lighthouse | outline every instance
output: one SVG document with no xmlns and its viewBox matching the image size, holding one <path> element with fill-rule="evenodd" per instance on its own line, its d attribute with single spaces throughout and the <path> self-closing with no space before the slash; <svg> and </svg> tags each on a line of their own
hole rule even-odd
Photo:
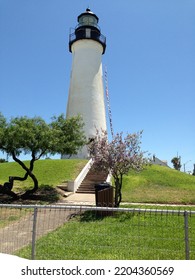
<svg viewBox="0 0 195 280">
<path fill-rule="evenodd" d="M 101 30 L 98 24 L 99 20 L 98 16 L 92 12 L 88 7 L 86 11 L 80 14 L 77 19 L 78 22 L 76 27 L 69 37 L 69 50 L 72 54 L 72 65 L 68 100 L 66 114 L 66 118 L 72 117 L 80 114 L 84 123 L 84 132 L 88 141 L 92 140 L 95 136 L 97 130 L 101 131 L 101 129 L 106 130 L 106 117 L 104 97 L 103 75 L 102 66 L 102 56 L 105 52 L 106 46 L 106 37 L 102 35 Z M 89 156 L 86 146 L 75 156 L 78 158 L 88 158 Z"/>
</svg>

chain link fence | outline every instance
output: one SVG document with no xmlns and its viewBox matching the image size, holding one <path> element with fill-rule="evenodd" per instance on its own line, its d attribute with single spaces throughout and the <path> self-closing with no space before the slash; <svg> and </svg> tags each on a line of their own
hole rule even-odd
<svg viewBox="0 0 195 280">
<path fill-rule="evenodd" d="M 147 209 L 118 208 L 76 206 L 38 206 L 0 205 L 0 252 L 17 255 L 28 259 L 55 260 L 60 259 L 62 260 L 67 259 L 71 260 L 76 259 L 161 259 L 195 259 L 195 211 L 171 210 Z"/>
</svg>

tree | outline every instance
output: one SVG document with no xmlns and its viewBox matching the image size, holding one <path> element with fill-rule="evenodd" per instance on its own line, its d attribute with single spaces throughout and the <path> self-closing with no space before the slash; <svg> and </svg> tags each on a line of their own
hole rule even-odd
<svg viewBox="0 0 195 280">
<path fill-rule="evenodd" d="M 115 207 L 119 207 L 120 203 L 122 199 L 122 190 L 123 176 L 129 173 L 130 170 L 141 171 L 143 166 L 146 162 L 140 149 L 140 139 L 142 135 L 142 132 L 132 134 L 128 134 L 123 139 L 123 133 L 118 133 L 114 136 L 112 141 L 110 143 L 108 140 L 107 132 L 103 131 L 100 134 L 97 130 L 97 134 L 93 141 L 89 145 L 89 151 L 92 157 L 93 161 L 93 168 L 98 171 L 102 171 L 110 172 L 113 176 L 115 188 L 115 194 L 114 203 Z"/>
<path fill-rule="evenodd" d="M 181 158 L 177 156 L 178 157 L 174 157 L 171 161 L 173 164 L 173 165 L 176 170 L 180 171 L 181 167 Z"/>
<path fill-rule="evenodd" d="M 194 163 L 194 167 L 192 175 L 195 176 L 195 165 Z"/>
<path fill-rule="evenodd" d="M 77 154 L 78 150 L 83 147 L 84 144 L 86 144 L 86 138 L 84 134 L 83 128 L 84 124 L 81 117 L 79 116 L 66 119 L 62 113 L 61 115 L 57 117 L 55 116 L 51 119 L 53 120 L 50 125 L 54 137 L 51 150 L 54 151 L 51 153 L 57 153 L 62 155 L 65 154 L 70 156 L 70 157 L 75 154 Z"/>
<path fill-rule="evenodd" d="M 83 146 L 85 142 L 84 132 L 82 131 L 83 123 L 80 117 L 74 117 L 66 120 L 63 114 L 58 117 L 54 117 L 52 122 L 48 124 L 40 117 L 29 118 L 27 117 L 17 117 L 13 118 L 9 121 L 6 121 L 5 117 L 0 113 L 0 150 L 7 153 L 9 155 L 22 167 L 25 172 L 23 177 L 13 176 L 9 176 L 9 181 L 0 187 L 0 191 L 10 195 L 15 198 L 19 197 L 12 190 L 15 179 L 16 180 L 25 181 L 29 176 L 33 181 L 34 185 L 33 189 L 26 191 L 23 195 L 23 199 L 38 190 L 38 181 L 33 171 L 35 162 L 48 154 L 62 153 L 71 155 L 77 152 L 77 150 Z M 25 162 L 20 159 L 22 153 L 31 155 L 29 167 Z"/>
</svg>

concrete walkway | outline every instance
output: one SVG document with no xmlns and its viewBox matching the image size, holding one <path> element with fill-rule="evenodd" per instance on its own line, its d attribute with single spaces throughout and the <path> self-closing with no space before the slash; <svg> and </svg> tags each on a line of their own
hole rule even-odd
<svg viewBox="0 0 195 280">
<path fill-rule="evenodd" d="M 17 221 L 12 223 L 5 227 L 0 229 L 0 252 L 3 253 L 12 254 L 17 250 L 29 244 L 31 244 L 32 240 L 33 220 L 33 213 L 28 211 L 27 213 Z M 36 239 L 54 230 L 69 220 L 70 215 L 74 214 L 77 210 L 62 210 L 58 209 L 54 210 L 46 209 L 39 209 L 37 214 L 36 231 Z M 68 196 L 61 201 L 55 204 L 58 205 L 74 205 L 95 206 L 95 194 L 83 194 L 69 193 Z M 17 211 L 20 211 L 20 209 L 15 209 L 17 217 Z M 6 211 L 6 208 L 3 209 Z"/>
<path fill-rule="evenodd" d="M 76 193 L 72 193 L 56 204 L 61 205 L 59 204 L 68 205 L 82 205 L 91 206 L 95 206 L 95 194 L 86 194 Z"/>
<path fill-rule="evenodd" d="M 62 198 L 64 199 L 60 202 L 56 204 L 60 205 L 58 204 L 67 205 L 79 205 L 94 206 L 96 205 L 95 200 L 95 194 L 84 194 L 74 193 L 70 193 L 66 198 Z M 147 206 L 166 207 L 170 206 L 175 207 L 195 207 L 195 205 L 176 204 L 163 204 L 145 203 L 137 203 L 125 202 L 121 202 L 120 206 L 126 205 L 133 206 Z"/>
<path fill-rule="evenodd" d="M 33 227 L 36 233 L 36 239 L 54 230 L 62 225 L 69 220 L 70 215 L 74 214 L 77 210 L 71 210 L 63 211 L 65 210 L 56 209 L 52 210 L 42 208 L 44 209 L 38 209 L 36 223 L 36 229 L 33 222 L 34 218 L 32 211 L 27 211 L 25 215 L 15 222 L 12 223 L 7 226 L 0 229 L 0 252 L 10 254 L 14 253 L 15 251 L 23 247 L 32 243 L 33 235 Z M 15 216 L 17 214 L 20 209 L 15 209 Z"/>
</svg>

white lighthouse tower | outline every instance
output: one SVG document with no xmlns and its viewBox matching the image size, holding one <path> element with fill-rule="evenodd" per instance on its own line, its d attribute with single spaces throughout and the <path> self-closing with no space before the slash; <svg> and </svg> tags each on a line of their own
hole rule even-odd
<svg viewBox="0 0 195 280">
<path fill-rule="evenodd" d="M 88 8 L 86 11 L 78 16 L 78 24 L 73 33 L 70 34 L 69 43 L 69 50 L 72 54 L 72 66 L 68 101 L 66 115 L 67 118 L 80 114 L 82 116 L 84 123 L 84 130 L 86 138 L 89 140 L 94 138 L 96 134 L 96 130 L 106 130 L 106 118 L 104 98 L 103 76 L 102 69 L 102 54 L 104 54 L 106 47 L 106 38 L 101 33 L 100 27 L 98 25 L 99 18 Z M 88 158 L 88 154 L 87 147 L 84 147 L 76 157 L 81 158 Z"/>
</svg>

